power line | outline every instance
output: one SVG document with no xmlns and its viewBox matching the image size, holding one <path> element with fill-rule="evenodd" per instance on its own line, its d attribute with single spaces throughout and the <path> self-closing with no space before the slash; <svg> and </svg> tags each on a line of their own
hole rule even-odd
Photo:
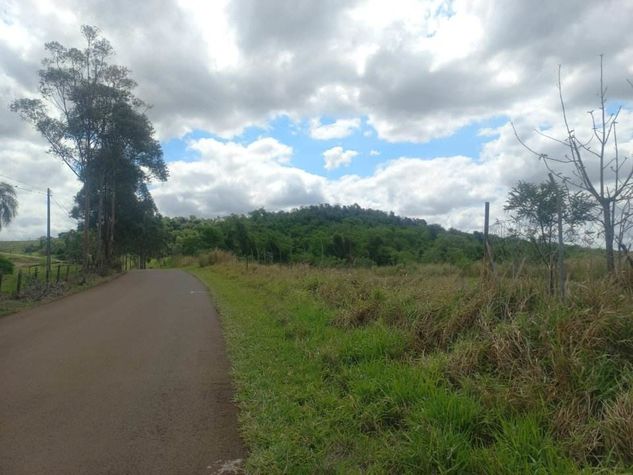
<svg viewBox="0 0 633 475">
<path fill-rule="evenodd" d="M 28 189 L 30 188 L 25 188 L 24 186 L 16 185 L 11 185 L 15 188 L 19 190 L 42 195 L 46 196 L 46 193 L 38 190 Z"/>
<path fill-rule="evenodd" d="M 16 188 L 23 191 L 40 194 L 46 196 L 47 193 L 36 188 L 21 181 L 11 177 L 1 174 L 0 175 L 1 178 L 7 179 L 20 184 L 21 185 L 11 185 Z M 51 196 L 56 205 L 58 206 L 70 215 L 70 212 L 67 207 L 62 204 L 55 198 L 51 191 Z"/>
<path fill-rule="evenodd" d="M 24 191 L 42 194 L 42 195 L 46 195 L 46 191 L 39 190 L 35 187 L 29 184 L 23 182 L 14 178 L 4 175 L 0 174 L 0 177 L 14 182 L 20 184 L 18 185 L 11 185 L 13 186 Z"/>
<path fill-rule="evenodd" d="M 51 195 L 55 204 L 66 212 L 71 218 L 76 220 L 78 218 L 75 218 L 71 216 L 71 212 L 68 210 L 66 206 L 65 206 L 57 200 L 53 194 Z"/>
</svg>

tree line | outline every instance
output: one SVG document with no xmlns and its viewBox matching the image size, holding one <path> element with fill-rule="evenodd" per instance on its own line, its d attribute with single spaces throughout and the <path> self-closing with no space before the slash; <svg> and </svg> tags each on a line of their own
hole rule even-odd
<svg viewBox="0 0 633 475">
<path fill-rule="evenodd" d="M 364 265 L 392 265 L 412 263 L 446 263 L 462 266 L 482 259 L 484 247 L 482 232 L 469 233 L 428 223 L 424 220 L 396 216 L 395 214 L 371 209 L 364 209 L 357 205 L 347 206 L 322 204 L 288 211 L 271 212 L 261 209 L 246 214 L 214 219 L 192 217 L 161 218 L 167 238 L 165 253 L 194 256 L 211 249 L 220 249 L 229 251 L 240 257 L 263 263 L 304 263 L 329 266 Z M 538 254 L 526 239 L 516 236 L 503 238 L 495 237 L 498 246 L 495 257 L 498 261 L 508 260 L 518 247 L 530 261 L 538 261 Z"/>
</svg>

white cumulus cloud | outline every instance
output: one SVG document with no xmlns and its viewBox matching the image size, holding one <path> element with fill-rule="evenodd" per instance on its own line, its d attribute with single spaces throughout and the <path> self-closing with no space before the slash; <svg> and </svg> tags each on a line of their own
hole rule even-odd
<svg viewBox="0 0 633 475">
<path fill-rule="evenodd" d="M 310 137 L 314 139 L 321 140 L 339 139 L 347 137 L 360 127 L 361 122 L 359 118 L 349 119 L 341 119 L 329 124 L 321 124 L 320 119 L 316 118 L 310 121 Z"/>
<path fill-rule="evenodd" d="M 337 146 L 327 150 L 323 152 L 324 162 L 324 166 L 327 170 L 331 170 L 343 166 L 349 165 L 354 157 L 358 155 L 358 152 L 354 150 L 344 150 L 341 146 Z"/>
<path fill-rule="evenodd" d="M 177 161 L 169 163 L 170 179 L 166 182 L 153 185 L 152 194 L 161 212 L 171 216 L 192 214 L 209 217 L 246 212 L 263 207 L 270 209 L 286 209 L 308 204 L 325 203 L 324 187 L 325 179 L 288 165 L 293 149 L 273 138 L 268 137 L 258 139 L 247 145 L 210 139 L 202 139 L 190 142 L 189 147 L 199 153 L 200 158 L 193 161 Z"/>
<path fill-rule="evenodd" d="M 305 171 L 278 157 L 287 157 L 288 147 L 272 138 L 261 138 L 247 144 L 206 139 L 192 141 L 190 148 L 199 152 L 199 157 L 192 161 L 178 161 L 170 164 L 170 181 L 153 185 L 152 193 L 161 212 L 171 216 L 193 214 L 206 217 L 213 217 L 236 213 L 244 213 L 263 207 L 269 210 L 287 209 L 322 203 L 354 204 L 394 212 L 400 215 L 426 219 L 430 222 L 466 230 L 481 229 L 484 201 L 491 201 L 493 217 L 503 217 L 503 205 L 509 189 L 519 178 L 538 180 L 546 178 L 546 170 L 517 143 L 509 125 L 499 129 L 500 137 L 486 144 L 479 158 L 460 155 L 430 158 L 402 157 L 383 163 L 367 176 L 348 175 L 332 179 Z M 332 155 L 339 157 L 347 151 L 335 146 Z"/>
<path fill-rule="evenodd" d="M 302 124 L 309 120 L 308 134 L 315 140 L 342 139 L 360 130 L 363 136 L 393 142 L 427 143 L 489 118 L 510 117 L 529 144 L 552 148 L 531 132 L 545 124 L 561 124 L 555 86 L 558 65 L 563 64 L 563 84 L 575 130 L 586 124 L 586 111 L 594 109 L 599 85 L 599 53 L 605 53 L 605 72 L 611 102 L 630 108 L 633 91 L 625 80 L 633 78 L 633 49 L 628 42 L 633 2 L 620 0 L 539 2 L 539 8 L 524 0 L 353 0 L 290 1 L 286 0 L 148 0 L 144 2 L 63 0 L 5 0 L 0 8 L 0 172 L 43 189 L 50 185 L 67 207 L 78 187 L 77 180 L 45 152 L 45 143 L 7 107 L 14 98 L 36 96 L 44 42 L 53 41 L 81 48 L 80 24 L 96 24 L 118 52 L 113 62 L 129 67 L 138 84 L 137 95 L 154 106 L 147 113 L 163 142 L 198 129 L 230 141 L 194 141 L 190 147 L 200 153 L 200 160 L 172 162 L 170 181 L 153 188 L 161 213 L 212 216 L 262 207 L 278 209 L 327 201 L 355 202 L 467 228 L 480 219 L 480 203 L 487 199 L 500 204 L 508 186 L 520 179 L 538 179 L 543 173 L 519 145 L 507 124 L 479 130 L 480 137 L 487 140 L 479 157 L 411 157 L 404 157 L 385 163 L 368 177 L 349 176 L 333 181 L 290 165 L 294 150 L 270 136 L 244 145 L 230 140 L 250 126 L 266 127 L 273 118 L 285 115 Z M 20 192 L 20 216 L 0 237 L 37 237 L 45 227 L 38 194 Z M 350 162 L 354 150 L 330 151 L 329 170 Z M 625 122 L 631 115 L 624 112 L 619 121 L 618 140 L 629 142 Z M 74 224 L 62 212 L 54 217 L 60 228 Z M 331 117 L 335 122 L 323 125 L 322 117 Z"/>
</svg>

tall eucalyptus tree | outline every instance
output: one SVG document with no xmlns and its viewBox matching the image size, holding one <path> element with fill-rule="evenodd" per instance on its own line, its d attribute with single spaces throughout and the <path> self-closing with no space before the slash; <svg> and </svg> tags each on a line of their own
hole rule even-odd
<svg viewBox="0 0 633 475">
<path fill-rule="evenodd" d="M 101 265 L 105 262 L 111 262 L 114 237 L 117 181 L 121 170 L 130 167 L 137 169 L 137 182 L 145 183 L 152 178 L 167 179 L 167 173 L 159 143 L 153 137 L 154 131 L 144 112 L 146 105 L 132 94 L 136 83 L 130 78 L 128 68 L 109 63 L 114 53 L 112 46 L 94 26 L 82 26 L 81 30 L 85 41 L 85 48 L 68 48 L 57 42 L 46 43 L 47 56 L 40 71 L 39 98 L 25 98 L 16 100 L 10 108 L 32 124 L 49 143 L 51 153 L 65 163 L 84 185 L 78 196 L 82 200 L 78 206 L 83 218 L 83 262 L 86 271 L 91 260 L 89 229 L 94 228 L 96 246 L 94 260 Z M 106 213 L 107 204 L 110 211 Z"/>
</svg>

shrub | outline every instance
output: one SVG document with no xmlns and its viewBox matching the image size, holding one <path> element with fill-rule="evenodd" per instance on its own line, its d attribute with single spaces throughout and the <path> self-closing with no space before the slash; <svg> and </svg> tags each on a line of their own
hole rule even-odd
<svg viewBox="0 0 633 475">
<path fill-rule="evenodd" d="M 5 274 L 12 274 L 14 270 L 14 264 L 10 260 L 3 256 L 0 256 L 0 274 L 4 275 Z"/>
<path fill-rule="evenodd" d="M 210 251 L 205 252 L 198 255 L 198 263 L 199 267 L 206 267 L 206 266 L 224 263 L 229 263 L 235 261 L 235 256 L 231 252 L 225 251 L 219 249 L 215 249 Z"/>
</svg>

